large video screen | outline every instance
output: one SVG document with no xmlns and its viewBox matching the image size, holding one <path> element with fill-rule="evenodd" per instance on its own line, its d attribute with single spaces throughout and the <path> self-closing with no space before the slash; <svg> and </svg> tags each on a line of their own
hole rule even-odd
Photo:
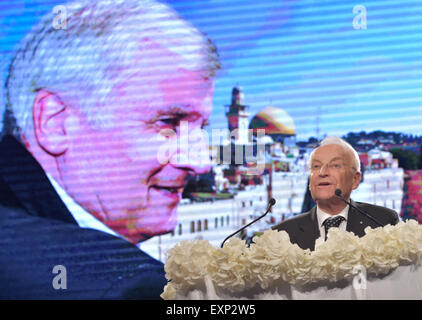
<svg viewBox="0 0 422 320">
<path fill-rule="evenodd" d="M 217 246 L 229 235 L 265 212 L 272 197 L 277 201 L 267 216 L 238 235 L 246 240 L 278 223 L 307 211 L 314 205 L 308 190 L 309 156 L 320 140 L 328 136 L 342 137 L 356 149 L 360 158 L 363 178 L 351 199 L 392 208 L 403 219 L 416 219 L 422 223 L 422 90 L 422 3 L 418 1 L 278 1 L 267 0 L 259 1 L 105 1 L 16 0 L 0 2 L 0 69 L 2 84 L 0 88 L 1 143 L 0 205 L 8 210 L 19 209 L 30 216 L 78 229 L 95 230 L 134 245 L 162 268 L 169 249 L 182 240 L 206 239 Z M 13 216 L 7 223 L 11 246 L 13 234 L 24 228 L 30 235 L 43 234 L 34 224 L 22 226 L 22 219 Z M 84 238 L 73 230 L 75 243 L 84 246 Z M 107 261 L 107 251 L 103 247 L 98 262 Z M 110 252 L 121 252 L 118 245 L 110 245 Z"/>
</svg>

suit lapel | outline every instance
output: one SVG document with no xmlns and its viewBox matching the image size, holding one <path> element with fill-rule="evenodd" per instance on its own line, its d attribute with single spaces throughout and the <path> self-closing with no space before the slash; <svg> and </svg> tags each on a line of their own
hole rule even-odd
<svg viewBox="0 0 422 320">
<path fill-rule="evenodd" d="M 367 225 L 364 221 L 362 215 L 355 209 L 351 206 L 349 206 L 348 217 L 346 228 L 347 231 L 352 232 L 356 235 L 360 237 L 364 236 L 365 235 L 365 231 L 364 230 Z M 353 206 L 354 206 L 358 205 L 352 200 L 350 200 Z"/>
<path fill-rule="evenodd" d="M 40 165 L 20 143 L 13 136 L 5 136 L 0 143 L 0 174 L 23 208 L 31 215 L 63 221 L 77 224 L 75 220 L 54 190 Z"/>
<path fill-rule="evenodd" d="M 315 247 L 315 241 L 320 237 L 320 233 L 318 225 L 318 221 L 316 213 L 316 205 L 306 214 L 306 218 L 301 220 L 301 222 L 299 226 L 299 230 L 302 234 L 297 238 L 300 242 L 300 248 L 309 248 L 312 252 Z"/>
<path fill-rule="evenodd" d="M 312 252 L 315 248 L 315 241 L 320 237 L 320 233 L 319 229 L 317 216 L 316 211 L 316 206 L 314 206 L 308 213 L 304 213 L 305 216 L 300 221 L 299 226 L 298 224 L 299 233 L 295 241 L 300 247 L 304 249 L 309 248 Z M 356 235 L 360 237 L 364 236 L 365 232 L 364 230 L 368 224 L 366 222 L 365 218 L 351 206 L 349 206 L 348 216 L 346 228 L 347 231 L 352 232 Z M 351 201 L 352 205 L 357 206 L 357 205 L 352 199 Z"/>
</svg>

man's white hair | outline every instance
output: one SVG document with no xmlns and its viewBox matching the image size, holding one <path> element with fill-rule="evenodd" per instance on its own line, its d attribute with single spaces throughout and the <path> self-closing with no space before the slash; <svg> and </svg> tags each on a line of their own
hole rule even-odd
<svg viewBox="0 0 422 320">
<path fill-rule="evenodd" d="M 66 29 L 54 29 L 53 24 L 54 15 L 50 13 L 42 18 L 20 44 L 17 52 L 10 65 L 8 77 L 6 81 L 6 110 L 4 118 L 4 130 L 20 138 L 21 133 L 32 130 L 32 105 L 38 90 L 43 89 L 54 92 L 64 101 L 76 101 L 82 113 L 86 115 L 91 123 L 100 126 L 113 121 L 100 116 L 102 109 L 113 86 L 139 72 L 140 68 L 147 67 L 153 78 L 154 71 L 164 71 L 174 63 L 151 53 L 151 42 L 165 46 L 168 50 L 184 57 L 184 69 L 203 71 L 204 78 L 211 78 L 220 67 L 217 50 L 210 40 L 185 20 L 181 19 L 175 11 L 168 6 L 152 0 L 84 0 L 66 4 Z M 153 58 L 148 60 L 148 66 L 134 64 L 134 56 L 143 50 L 148 51 Z M 128 70 L 124 74 L 118 70 Z"/>
<path fill-rule="evenodd" d="M 361 172 L 360 167 L 360 159 L 358 154 L 354 148 L 346 141 L 345 140 L 335 136 L 331 136 L 324 138 L 320 143 L 319 147 L 326 145 L 331 145 L 333 144 L 341 146 L 345 151 L 345 152 L 349 154 L 352 162 L 352 168 L 359 172 Z M 317 149 L 316 147 L 311 153 L 309 159 L 309 167 L 311 167 L 311 163 L 314 153 Z"/>
</svg>

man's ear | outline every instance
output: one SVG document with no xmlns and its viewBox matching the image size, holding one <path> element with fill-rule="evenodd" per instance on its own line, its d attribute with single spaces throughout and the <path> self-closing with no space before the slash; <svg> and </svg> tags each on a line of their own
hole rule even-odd
<svg viewBox="0 0 422 320">
<path fill-rule="evenodd" d="M 40 147 L 46 152 L 54 156 L 58 156 L 66 152 L 68 145 L 68 139 L 65 128 L 65 122 L 67 115 L 66 105 L 63 103 L 57 95 L 44 89 L 38 91 L 33 104 L 33 117 L 34 129 L 36 140 Z"/>
<path fill-rule="evenodd" d="M 355 190 L 359 185 L 361 181 L 361 173 L 357 171 L 355 171 L 353 177 L 353 181 L 352 190 Z"/>
</svg>

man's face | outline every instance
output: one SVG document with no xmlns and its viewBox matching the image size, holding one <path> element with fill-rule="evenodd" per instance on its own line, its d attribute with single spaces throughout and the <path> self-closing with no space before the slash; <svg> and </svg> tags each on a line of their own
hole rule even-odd
<svg viewBox="0 0 422 320">
<path fill-rule="evenodd" d="M 134 62 L 134 66 L 140 66 L 139 71 L 113 88 L 108 105 L 101 112 L 101 118 L 112 123 L 102 128 L 93 127 L 80 112 L 73 110 L 74 116 L 68 119 L 70 145 L 67 151 L 58 162 L 60 173 L 66 190 L 80 205 L 107 225 L 134 243 L 173 230 L 177 222 L 176 209 L 189 175 L 209 172 L 211 162 L 197 163 L 188 160 L 178 164 L 174 159 L 182 154 L 186 155 L 186 148 L 208 151 L 207 143 L 197 139 L 189 145 L 167 153 L 167 162 L 157 156 L 160 150 L 171 141 L 177 144 L 177 134 L 168 139 L 159 134 L 164 131 L 179 133 L 181 122 L 188 122 L 189 134 L 200 129 L 210 115 L 212 108 L 213 85 L 211 80 L 204 78 L 203 72 L 186 70 L 181 63 L 183 58 L 158 45 L 158 49 L 153 52 L 160 57 L 148 67 L 145 63 L 145 57 Z M 154 66 L 166 60 L 167 64 L 161 68 Z"/>
<path fill-rule="evenodd" d="M 360 180 L 360 173 L 352 168 L 351 154 L 348 153 L 339 145 L 332 144 L 319 147 L 314 153 L 311 160 L 310 190 L 313 198 L 317 203 L 322 202 L 332 202 L 334 203 L 342 201 L 335 196 L 335 190 L 340 189 L 344 197 L 348 199 L 352 191 L 358 187 Z"/>
</svg>

